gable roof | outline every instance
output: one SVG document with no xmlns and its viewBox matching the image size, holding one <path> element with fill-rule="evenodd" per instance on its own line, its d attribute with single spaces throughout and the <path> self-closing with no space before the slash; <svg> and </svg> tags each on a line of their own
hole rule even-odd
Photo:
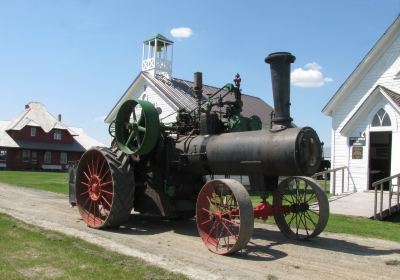
<svg viewBox="0 0 400 280">
<path fill-rule="evenodd" d="M 365 113 L 370 111 L 376 103 L 376 97 L 380 95 L 387 99 L 400 113 L 400 94 L 393 91 L 383 86 L 379 85 L 378 84 L 372 92 L 362 103 L 358 108 L 349 118 L 344 125 L 340 131 L 341 134 L 346 135 L 350 129 L 357 121 L 362 115 L 363 111 Z"/>
<path fill-rule="evenodd" d="M 356 87 L 361 80 L 376 62 L 382 54 L 395 39 L 397 34 L 400 33 L 400 16 L 398 16 L 385 32 L 361 61 L 354 70 L 336 92 L 321 111 L 326 115 L 331 116 L 333 111 L 340 102 L 342 100 Z"/>
<path fill-rule="evenodd" d="M 0 147 L 15 148 L 35 149 L 42 150 L 72 151 L 77 152 L 83 152 L 94 146 L 106 146 L 100 142 L 86 134 L 82 128 L 74 127 L 68 127 L 69 130 L 74 131 L 74 137 L 73 135 L 74 142 L 70 144 L 54 143 L 41 142 L 37 142 L 22 140 L 16 140 L 11 137 L 7 131 L 7 127 L 11 125 L 11 121 L 0 121 Z"/>
<path fill-rule="evenodd" d="M 381 86 L 381 87 L 387 95 L 393 102 L 395 104 L 400 108 L 400 93 L 397 93 L 385 87 Z"/>
<path fill-rule="evenodd" d="M 27 125 L 31 126 L 40 127 L 47 133 L 53 129 L 67 130 L 73 136 L 75 132 L 71 130 L 66 126 L 49 113 L 43 104 L 39 102 L 29 102 L 26 106 L 24 111 L 12 120 L 11 121 L 5 131 L 17 130 L 21 130 Z"/>
<path fill-rule="evenodd" d="M 111 122 L 110 117 L 114 115 L 121 102 L 127 98 L 130 93 L 130 91 L 141 77 L 145 79 L 168 98 L 179 110 L 184 108 L 190 111 L 196 108 L 197 104 L 197 101 L 193 93 L 194 82 L 176 78 L 168 78 L 162 75 L 157 74 L 154 76 L 146 72 L 141 72 L 135 79 L 107 116 L 105 120 L 107 122 Z M 242 110 L 242 116 L 249 117 L 253 115 L 258 115 L 264 125 L 269 125 L 273 108 L 261 99 L 250 95 L 242 94 L 243 107 Z M 219 88 L 203 84 L 203 97 L 206 98 L 210 95 L 214 94 Z M 224 101 L 234 101 L 234 94 L 232 93 L 224 96 Z M 227 92 L 225 89 L 221 91 L 221 95 L 225 95 Z"/>
</svg>

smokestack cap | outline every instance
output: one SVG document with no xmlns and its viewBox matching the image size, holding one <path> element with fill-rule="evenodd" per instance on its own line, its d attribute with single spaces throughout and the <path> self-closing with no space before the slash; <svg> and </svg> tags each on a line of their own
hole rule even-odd
<svg viewBox="0 0 400 280">
<path fill-rule="evenodd" d="M 270 64 L 270 63 L 278 60 L 287 59 L 287 60 L 289 63 L 293 63 L 295 61 L 296 57 L 290 53 L 288 52 L 276 52 L 268 55 L 269 56 L 265 58 L 265 62 Z"/>
</svg>

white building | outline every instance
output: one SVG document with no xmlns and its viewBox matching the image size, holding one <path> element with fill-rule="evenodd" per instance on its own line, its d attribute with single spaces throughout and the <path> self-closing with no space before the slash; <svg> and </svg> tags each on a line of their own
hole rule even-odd
<svg viewBox="0 0 400 280">
<path fill-rule="evenodd" d="M 400 17 L 398 17 L 363 59 L 323 109 L 323 113 L 332 117 L 332 139 L 331 144 L 332 168 L 347 166 L 349 171 L 345 178 L 345 191 L 366 191 L 370 189 L 373 182 L 386 177 L 400 173 L 400 31 Z M 341 180 L 340 174 L 337 174 L 337 181 Z M 336 193 L 341 192 L 341 188 L 336 188 Z"/>
<path fill-rule="evenodd" d="M 115 118 L 119 108 L 126 101 L 133 98 L 147 100 L 154 104 L 160 113 L 160 120 L 165 123 L 170 123 L 176 120 L 176 112 L 180 109 L 184 108 L 190 110 L 196 108 L 197 102 L 193 93 L 193 82 L 173 77 L 172 76 L 173 48 L 173 42 L 160 34 L 155 35 L 157 36 L 143 42 L 142 62 L 142 70 L 135 79 L 109 113 L 104 122 L 111 123 Z M 253 115 L 258 115 L 265 127 L 269 127 L 270 123 L 270 118 L 273 108 L 258 97 L 242 94 L 243 107 L 242 110 L 242 115 L 249 117 Z M 210 95 L 216 92 L 219 88 L 207 85 L 203 85 L 203 94 L 205 98 Z M 228 94 L 223 100 L 234 100 L 233 94 Z M 223 80 L 221 87 L 228 82 Z M 221 91 L 222 95 L 227 91 Z M 231 73 L 233 78 L 235 73 Z"/>
</svg>

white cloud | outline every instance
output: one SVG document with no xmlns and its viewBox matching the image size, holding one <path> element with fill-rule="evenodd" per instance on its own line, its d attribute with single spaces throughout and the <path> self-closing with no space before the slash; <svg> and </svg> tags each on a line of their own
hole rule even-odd
<svg viewBox="0 0 400 280">
<path fill-rule="evenodd" d="M 103 122 L 106 117 L 105 115 L 103 116 L 98 116 L 94 118 L 94 121 L 99 122 Z"/>
<path fill-rule="evenodd" d="M 315 62 L 310 62 L 312 63 L 307 63 L 304 68 L 309 69 L 316 70 L 320 70 L 323 68 L 320 65 Z"/>
<path fill-rule="evenodd" d="M 303 68 L 297 68 L 292 71 L 291 76 L 291 83 L 296 86 L 301 87 L 320 87 L 329 82 L 333 82 L 333 79 L 329 77 L 324 77 L 323 73 L 321 72 L 322 68 L 320 65 L 315 62 L 311 62 L 306 64 Z"/>
<path fill-rule="evenodd" d="M 171 35 L 175 38 L 189 38 L 193 33 L 191 29 L 192 28 L 186 27 L 177 27 L 179 28 L 174 28 L 170 30 Z"/>
</svg>

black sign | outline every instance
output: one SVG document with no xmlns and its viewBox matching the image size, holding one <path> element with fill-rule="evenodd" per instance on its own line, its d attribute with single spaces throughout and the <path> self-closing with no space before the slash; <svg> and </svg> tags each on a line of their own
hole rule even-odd
<svg viewBox="0 0 400 280">
<path fill-rule="evenodd" d="M 365 146 L 366 144 L 366 138 L 364 137 L 349 137 L 349 146 Z"/>
</svg>

